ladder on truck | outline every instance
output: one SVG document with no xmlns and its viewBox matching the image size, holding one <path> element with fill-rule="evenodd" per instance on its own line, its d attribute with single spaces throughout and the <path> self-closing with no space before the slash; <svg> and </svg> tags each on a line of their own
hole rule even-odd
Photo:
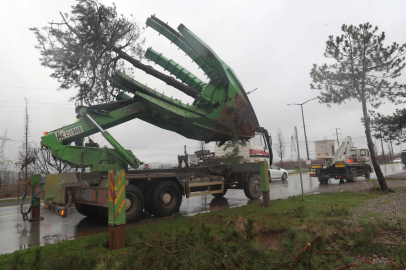
<svg viewBox="0 0 406 270">
<path fill-rule="evenodd" d="M 347 152 L 348 154 L 348 151 L 351 147 L 352 141 L 350 136 L 347 136 L 339 147 L 335 153 L 335 156 L 331 163 L 331 165 L 332 165 L 339 161 L 342 155 Z M 347 157 L 346 159 L 348 159 Z"/>
</svg>

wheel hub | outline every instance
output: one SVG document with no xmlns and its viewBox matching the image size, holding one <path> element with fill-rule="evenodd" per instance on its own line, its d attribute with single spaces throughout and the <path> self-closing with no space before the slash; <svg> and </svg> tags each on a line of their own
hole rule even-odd
<svg viewBox="0 0 406 270">
<path fill-rule="evenodd" d="M 168 204 L 171 200 L 172 198 L 170 194 L 169 193 L 165 193 L 164 195 L 163 193 L 162 200 L 165 204 Z"/>
<path fill-rule="evenodd" d="M 261 183 L 258 181 L 254 181 L 252 184 L 252 188 L 253 192 L 257 194 L 257 193 L 261 192 Z"/>
<path fill-rule="evenodd" d="M 131 202 L 127 197 L 126 200 L 126 204 L 125 202 L 126 210 L 130 208 L 131 204 Z"/>
</svg>

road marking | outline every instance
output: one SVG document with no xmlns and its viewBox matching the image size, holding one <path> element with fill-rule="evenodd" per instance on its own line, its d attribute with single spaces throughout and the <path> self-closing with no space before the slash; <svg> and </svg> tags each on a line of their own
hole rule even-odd
<svg viewBox="0 0 406 270">
<path fill-rule="evenodd" d="M 12 230 L 8 231 L 0 232 L 0 234 L 10 232 L 15 232 L 17 230 Z"/>
<path fill-rule="evenodd" d="M 0 216 L 0 219 L 2 217 L 6 217 L 11 216 L 22 215 L 20 214 L 11 214 L 13 215 L 8 215 Z M 39 211 L 42 212 L 46 212 L 49 210 L 45 210 L 43 211 Z"/>
<path fill-rule="evenodd" d="M 0 204 L 0 210 L 4 208 L 16 207 L 20 207 L 20 205 L 5 206 L 3 208 Z M 31 203 L 27 203 L 25 204 L 24 205 L 24 206 L 28 205 Z"/>
</svg>

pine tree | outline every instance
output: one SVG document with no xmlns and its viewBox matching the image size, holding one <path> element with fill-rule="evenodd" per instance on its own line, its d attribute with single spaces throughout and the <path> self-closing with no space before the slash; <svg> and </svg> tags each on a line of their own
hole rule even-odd
<svg viewBox="0 0 406 270">
<path fill-rule="evenodd" d="M 321 91 L 319 96 L 320 102 L 325 103 L 329 106 L 334 103 L 341 104 L 353 98 L 358 100 L 362 105 L 363 116 L 365 123 L 365 132 L 373 166 L 375 170 L 381 190 L 388 190 L 387 184 L 380 168 L 377 162 L 371 134 L 370 119 L 368 113 L 368 104 L 374 108 L 378 108 L 385 100 L 395 104 L 399 104 L 403 101 L 398 97 L 406 97 L 406 85 L 397 83 L 396 81 L 405 65 L 406 44 L 400 45 L 395 42 L 386 47 L 382 44 L 385 39 L 385 33 L 377 34 L 378 27 L 373 28 L 369 23 L 365 23 L 358 26 L 348 25 L 343 25 L 342 28 L 343 35 L 335 37 L 330 36 L 326 44 L 324 56 L 334 61 L 334 63 L 330 65 L 325 64 L 321 66 L 314 64 L 311 70 L 310 75 L 312 79 L 311 88 Z"/>
<path fill-rule="evenodd" d="M 78 90 L 75 96 L 71 97 L 71 100 L 84 100 L 87 104 L 112 101 L 119 90 L 109 85 L 109 80 L 114 71 L 118 69 L 130 75 L 134 72 L 134 68 L 140 69 L 149 74 L 161 80 L 185 93 L 195 93 L 196 91 L 172 77 L 158 71 L 151 66 L 141 63 L 144 53 L 143 47 L 145 40 L 140 36 L 144 28 L 139 26 L 132 17 L 128 18 L 118 14 L 115 5 L 109 6 L 101 4 L 96 0 L 77 0 L 77 4 L 73 6 L 71 13 L 60 13 L 61 18 L 59 22 L 51 22 L 41 29 L 35 28 L 29 28 L 35 33 L 38 43 L 35 47 L 41 54 L 40 60 L 42 65 L 52 69 L 51 77 L 56 78 L 60 84 L 59 89 L 66 89 L 74 88 Z"/>
</svg>

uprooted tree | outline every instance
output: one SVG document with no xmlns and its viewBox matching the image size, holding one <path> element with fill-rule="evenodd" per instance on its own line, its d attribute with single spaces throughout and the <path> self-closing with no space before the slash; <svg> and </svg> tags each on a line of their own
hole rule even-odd
<svg viewBox="0 0 406 270">
<path fill-rule="evenodd" d="M 325 64 L 321 66 L 314 64 L 311 70 L 310 75 L 312 79 L 311 88 L 321 91 L 318 99 L 329 106 L 333 103 L 340 104 L 353 98 L 361 102 L 362 106 L 363 116 L 365 123 L 365 131 L 369 150 L 371 154 L 371 158 L 380 186 L 381 190 L 388 190 L 387 184 L 377 161 L 372 139 L 370 119 L 368 113 L 368 102 L 373 108 L 377 108 L 386 100 L 395 104 L 402 103 L 401 97 L 406 97 L 406 85 L 397 83 L 395 79 L 399 77 L 405 65 L 406 44 L 400 45 L 395 42 L 391 45 L 386 47 L 382 44 L 385 39 L 385 33 L 377 34 L 378 28 L 374 28 L 368 23 L 357 26 L 349 25 L 344 25 L 341 27 L 343 34 L 337 37 L 329 36 L 326 46 L 324 56 L 334 61 L 334 63 L 329 65 Z"/>
<path fill-rule="evenodd" d="M 41 52 L 41 64 L 52 69 L 51 77 L 56 78 L 60 84 L 59 89 L 77 88 L 78 92 L 71 100 L 85 99 L 86 104 L 111 101 L 117 93 L 117 89 L 109 85 L 109 79 L 117 68 L 128 74 L 132 74 L 134 67 L 142 70 L 151 75 L 184 92 L 196 91 L 172 77 L 155 70 L 152 66 L 141 63 L 144 53 L 142 47 L 145 41 L 141 37 L 143 28 L 138 25 L 132 17 L 130 19 L 118 14 L 115 5 L 109 6 L 101 4 L 96 0 L 78 0 L 76 5 L 72 6 L 71 13 L 60 14 L 60 22 L 51 22 L 41 29 L 35 28 L 30 28 L 36 35 L 38 43 L 35 47 Z"/>
</svg>

